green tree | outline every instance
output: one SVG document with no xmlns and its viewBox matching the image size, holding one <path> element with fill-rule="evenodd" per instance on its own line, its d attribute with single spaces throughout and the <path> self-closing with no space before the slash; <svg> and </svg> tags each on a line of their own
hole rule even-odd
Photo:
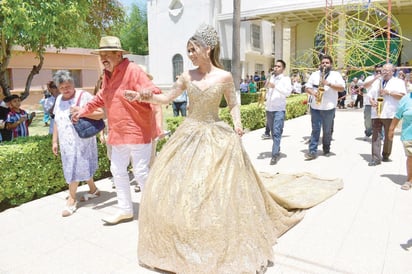
<svg viewBox="0 0 412 274">
<path fill-rule="evenodd" d="M 119 36 L 120 33 L 125 23 L 125 12 L 123 6 L 116 0 L 91 0 L 91 7 L 86 17 L 86 20 L 82 23 L 79 35 L 79 39 L 74 40 L 68 46 L 72 47 L 91 48 L 97 48 L 101 37 L 105 35 L 110 35 Z"/>
<path fill-rule="evenodd" d="M 34 76 L 39 73 L 43 65 L 45 49 L 49 46 L 53 46 L 59 49 L 65 48 L 69 46 L 83 45 L 96 45 L 98 40 L 101 36 L 101 32 L 110 31 L 112 26 L 117 22 L 119 17 L 123 17 L 123 13 L 118 11 L 123 9 L 117 0 L 106 0 L 102 1 L 92 0 L 0 0 L 0 42 L 1 46 L 0 51 L 0 84 L 7 95 L 9 92 L 9 85 L 7 77 L 7 68 L 11 57 L 11 53 L 13 46 L 21 46 L 27 51 L 34 52 L 39 61 L 32 69 L 27 78 L 25 89 L 22 96 L 24 100 L 29 95 L 31 83 Z M 113 8 L 116 12 L 112 13 Z"/>
<path fill-rule="evenodd" d="M 146 12 L 137 6 L 134 3 L 131 7 L 131 13 L 126 17 L 124 25 L 121 32 L 120 39 L 122 40 L 122 44 L 123 48 L 129 51 L 134 54 L 141 55 L 147 55 L 149 50 L 148 49 L 148 31 L 147 16 Z"/>
</svg>

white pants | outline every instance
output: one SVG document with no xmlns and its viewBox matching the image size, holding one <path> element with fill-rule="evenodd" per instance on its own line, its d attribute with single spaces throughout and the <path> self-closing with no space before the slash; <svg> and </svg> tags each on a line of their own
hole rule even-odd
<svg viewBox="0 0 412 274">
<path fill-rule="evenodd" d="M 131 194 L 128 171 L 127 169 L 131 160 L 132 163 L 134 176 L 136 181 L 140 186 L 143 192 L 144 184 L 148 176 L 150 162 L 152 150 L 152 143 L 148 144 L 136 144 L 114 145 L 112 146 L 111 161 L 111 170 L 116 188 L 119 209 L 125 214 L 133 214 L 133 207 L 131 198 Z"/>
</svg>

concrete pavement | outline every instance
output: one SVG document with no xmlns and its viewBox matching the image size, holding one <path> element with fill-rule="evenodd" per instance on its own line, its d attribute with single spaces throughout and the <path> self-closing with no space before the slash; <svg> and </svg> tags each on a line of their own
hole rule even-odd
<svg viewBox="0 0 412 274">
<path fill-rule="evenodd" d="M 399 186 L 406 180 L 405 158 L 398 133 L 395 137 L 391 161 L 375 167 L 369 167 L 371 144 L 363 139 L 363 110 L 337 110 L 330 157 L 319 156 L 315 161 L 304 161 L 304 154 L 307 150 L 306 140 L 310 134 L 310 115 L 286 121 L 281 146 L 282 157 L 276 165 L 269 166 L 272 141 L 259 139 L 264 129 L 248 132 L 242 139 L 256 170 L 266 172 L 310 172 L 329 178 L 342 177 L 345 188 L 326 201 L 307 211 L 305 219 L 280 238 L 274 249 L 275 255 L 274 266 L 267 269 L 267 274 L 302 273 L 382 273 L 387 274 L 412 273 L 412 191 L 402 191 Z M 102 193 L 100 197 L 80 204 L 76 214 L 62 219 L 61 214 L 67 195 L 66 191 L 49 196 L 0 213 L 0 274 L 44 273 L 157 273 L 138 266 L 137 262 L 138 216 L 131 222 L 113 226 L 104 226 L 100 219 L 115 210 L 116 200 L 109 179 L 96 182 Z M 133 194 L 134 212 L 138 212 L 140 194 Z M 87 191 L 87 186 L 81 186 L 78 192 L 78 197 Z"/>
</svg>

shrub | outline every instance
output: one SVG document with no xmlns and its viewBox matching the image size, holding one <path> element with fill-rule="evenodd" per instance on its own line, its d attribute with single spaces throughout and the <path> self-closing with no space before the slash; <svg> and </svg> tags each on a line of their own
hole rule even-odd
<svg viewBox="0 0 412 274">
<path fill-rule="evenodd" d="M 256 92 L 258 93 L 241 93 L 240 96 L 241 101 L 241 105 L 247 105 L 258 101 L 260 94 L 260 92 Z M 227 107 L 227 103 L 224 96 L 223 95 L 219 106 L 220 108 L 224 108 Z"/>
<path fill-rule="evenodd" d="M 23 138 L 18 138 L 10 142 L 5 142 L 0 145 L 0 211 L 6 208 L 19 205 L 26 202 L 67 189 L 67 185 L 63 176 L 61 160 L 52 153 L 51 136 L 47 135 L 45 136 L 31 136 Z M 95 174 L 95 179 L 98 180 L 106 177 L 110 174 L 109 161 L 106 155 L 106 146 L 102 144 L 98 143 L 99 168 Z"/>
<path fill-rule="evenodd" d="M 264 107 L 255 102 L 245 105 L 241 105 L 240 107 L 242 124 L 245 129 L 254 130 L 265 127 L 266 121 L 266 112 Z M 307 94 L 293 94 L 287 98 L 286 113 L 286 119 L 290 119 L 301 116 L 306 114 L 307 110 Z M 167 119 L 168 129 L 173 133 L 183 120 L 183 117 L 173 117 Z M 233 126 L 232 119 L 228 108 L 226 107 L 220 109 L 219 117 L 224 121 Z M 259 93 L 252 93 L 251 99 L 252 98 L 258 99 Z"/>
<path fill-rule="evenodd" d="M 242 124 L 245 129 L 254 130 L 265 127 L 266 121 L 266 112 L 264 106 L 261 106 L 257 103 L 251 103 L 250 105 L 241 105 L 241 116 Z M 295 95 L 292 95 L 287 98 L 286 113 L 286 120 L 301 116 L 306 114 L 307 110 L 307 106 L 306 102 L 307 96 L 306 94 L 299 94 Z M 233 126 L 232 119 L 230 114 L 228 108 L 220 109 L 220 118 L 228 123 Z"/>
<path fill-rule="evenodd" d="M 258 93 L 241 93 L 241 105 L 247 105 L 255 102 L 259 102 L 258 101 L 260 95 L 260 92 L 256 92 Z"/>
<path fill-rule="evenodd" d="M 307 94 L 305 93 L 303 94 L 293 94 L 287 98 L 286 113 L 286 120 L 292 119 L 300 116 L 305 115 L 308 109 L 307 102 Z"/>
<path fill-rule="evenodd" d="M 68 188 L 63 176 L 61 160 L 53 155 L 51 148 L 51 135 L 44 136 L 32 136 L 16 139 L 10 142 L 5 142 L 0 145 L 0 211 L 48 195 L 59 192 Z M 254 102 L 247 105 L 241 105 L 241 117 L 244 128 L 253 130 L 265 127 L 265 108 Z M 305 114 L 307 110 L 306 98 L 306 94 L 291 95 L 287 100 L 286 113 L 286 119 L 291 119 Z M 98 151 L 99 165 L 94 177 L 97 180 L 110 176 L 110 163 L 107 157 L 106 145 L 98 142 Z M 168 129 L 173 134 L 177 128 L 183 121 L 185 117 L 171 117 L 166 120 Z M 219 117 L 223 120 L 233 126 L 231 117 L 228 108 L 220 109 Z M 167 139 L 161 139 L 157 145 L 157 151 L 160 151 L 162 147 L 167 141 Z"/>
</svg>

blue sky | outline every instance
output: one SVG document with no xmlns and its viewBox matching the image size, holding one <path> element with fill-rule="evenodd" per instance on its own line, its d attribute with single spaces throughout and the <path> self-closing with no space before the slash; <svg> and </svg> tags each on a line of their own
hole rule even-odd
<svg viewBox="0 0 412 274">
<path fill-rule="evenodd" d="M 119 0 L 119 2 L 123 4 L 126 7 L 133 5 L 131 4 L 135 4 L 140 7 L 146 6 L 145 5 L 147 0 Z"/>
</svg>

